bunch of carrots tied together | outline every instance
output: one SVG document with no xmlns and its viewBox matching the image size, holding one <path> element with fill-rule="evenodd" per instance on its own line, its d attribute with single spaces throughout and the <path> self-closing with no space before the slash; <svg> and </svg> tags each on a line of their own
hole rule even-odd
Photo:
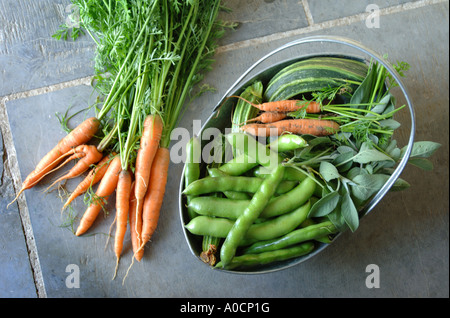
<svg viewBox="0 0 450 318">
<path fill-rule="evenodd" d="M 16 199 L 25 190 L 33 187 L 46 176 L 73 160 L 78 160 L 69 172 L 56 180 L 51 187 L 65 180 L 88 173 L 71 194 L 64 206 L 65 209 L 76 198 L 98 183 L 96 191 L 81 219 L 75 234 L 79 237 L 90 229 L 109 197 L 116 191 L 114 248 L 118 265 L 123 247 L 124 237 L 129 222 L 133 252 L 133 261 L 142 259 L 145 246 L 155 232 L 164 195 L 170 159 L 169 150 L 171 132 L 176 126 L 181 115 L 191 100 L 203 91 L 201 86 L 197 91 L 193 87 L 202 80 L 202 73 L 210 68 L 217 40 L 230 25 L 217 19 L 221 4 L 219 0 L 124 0 L 110 1 L 72 0 L 78 9 L 80 27 L 75 29 L 64 26 L 53 36 L 59 39 L 76 38 L 86 31 L 96 44 L 94 85 L 100 96 L 100 106 L 95 105 L 96 115 L 86 119 L 74 129 L 46 154 L 24 181 Z M 87 144 L 98 138 L 97 145 Z"/>
</svg>

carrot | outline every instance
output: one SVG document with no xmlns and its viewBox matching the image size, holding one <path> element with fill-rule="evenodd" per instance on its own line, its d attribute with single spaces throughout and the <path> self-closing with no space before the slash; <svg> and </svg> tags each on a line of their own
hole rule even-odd
<svg viewBox="0 0 450 318">
<path fill-rule="evenodd" d="M 76 198 L 85 192 L 91 187 L 102 179 L 111 161 L 111 157 L 115 155 L 115 152 L 111 155 L 105 156 L 89 173 L 78 185 L 73 191 L 62 208 L 64 210 Z"/>
<path fill-rule="evenodd" d="M 286 100 L 269 102 L 258 104 L 251 103 L 240 96 L 233 95 L 229 97 L 234 97 L 242 99 L 254 107 L 255 107 L 262 111 L 269 112 L 293 112 L 301 109 L 306 107 L 306 113 L 319 113 L 321 110 L 321 104 L 314 101 L 296 100 Z"/>
<path fill-rule="evenodd" d="M 119 175 L 118 180 L 116 192 L 116 228 L 115 237 L 114 250 L 116 257 L 117 262 L 114 277 L 115 277 L 117 272 L 120 256 L 122 252 L 124 239 L 127 228 L 127 223 L 129 211 L 130 197 L 132 180 L 131 173 L 127 170 L 122 170 Z"/>
<path fill-rule="evenodd" d="M 285 119 L 288 115 L 286 113 L 280 112 L 269 111 L 267 112 L 263 112 L 258 116 L 246 121 L 245 123 L 253 122 L 270 123 Z"/>
<path fill-rule="evenodd" d="M 150 240 L 156 229 L 164 196 L 170 160 L 170 153 L 168 149 L 160 147 L 157 152 L 151 169 L 151 175 L 149 184 L 149 188 L 145 196 L 144 200 L 142 216 L 142 241 L 139 249 L 142 249 L 145 244 Z"/>
<path fill-rule="evenodd" d="M 142 203 L 148 187 L 151 171 L 152 163 L 156 154 L 162 134 L 163 124 L 161 117 L 158 115 L 148 115 L 145 120 L 141 138 L 140 141 L 140 148 L 138 151 L 135 164 L 135 180 L 136 184 L 135 186 L 136 208 L 136 215 L 140 214 L 142 210 Z"/>
<path fill-rule="evenodd" d="M 70 171 L 53 182 L 47 189 L 51 188 L 53 186 L 57 183 L 65 180 L 77 177 L 86 171 L 91 165 L 96 163 L 102 159 L 103 155 L 99 152 L 95 146 L 89 145 L 81 145 L 74 149 L 74 154 L 66 160 L 66 162 L 70 160 L 76 159 L 80 159 L 70 170 Z"/>
<path fill-rule="evenodd" d="M 266 124 L 249 124 L 241 127 L 241 130 L 253 135 L 267 137 L 273 134 L 279 136 L 283 133 L 288 132 L 298 134 L 308 134 L 316 136 L 324 136 L 334 134 L 339 128 L 339 124 L 331 120 L 309 119 L 289 119 L 283 120 L 274 123 Z"/>
<path fill-rule="evenodd" d="M 133 253 L 139 262 L 142 258 L 144 253 L 144 249 L 139 250 L 141 239 L 140 241 L 142 226 L 142 215 L 136 215 L 135 211 L 136 209 L 136 199 L 134 193 L 134 189 L 135 183 L 133 183 L 130 197 L 129 212 L 130 233 Z"/>
<path fill-rule="evenodd" d="M 86 210 L 84 214 L 76 231 L 76 235 L 79 236 L 83 234 L 91 227 L 99 213 L 103 207 L 105 203 L 105 199 L 111 195 L 114 191 L 116 189 L 121 169 L 121 164 L 120 157 L 116 156 L 111 162 L 104 176 L 100 182 L 97 190 L 96 195 L 97 199 L 92 202 Z"/>
<path fill-rule="evenodd" d="M 91 139 L 97 131 L 100 125 L 100 121 L 96 117 L 91 117 L 84 121 L 75 128 L 66 136 L 59 141 L 57 145 L 42 158 L 35 168 L 26 178 L 23 182 L 20 190 L 15 198 L 8 206 L 14 202 L 15 202 L 22 192 L 33 187 L 50 171 L 63 159 L 63 155 L 67 153 L 71 149 L 85 143 Z"/>
</svg>

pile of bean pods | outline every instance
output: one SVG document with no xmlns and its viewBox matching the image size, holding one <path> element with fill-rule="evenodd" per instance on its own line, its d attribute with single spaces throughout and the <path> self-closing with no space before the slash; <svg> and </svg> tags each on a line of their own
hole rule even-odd
<svg viewBox="0 0 450 318">
<path fill-rule="evenodd" d="M 320 195 L 320 187 L 316 186 L 318 182 L 312 173 L 284 164 L 282 153 L 307 146 L 306 141 L 299 135 L 283 135 L 271 143 L 264 145 L 246 133 L 229 133 L 225 138 L 233 148 L 234 158 L 222 164 L 210 163 L 202 175 L 200 161 L 193 154 L 201 154 L 200 144 L 198 138 L 192 138 L 187 147 L 187 160 L 184 173 L 184 189 L 183 194 L 186 198 L 187 216 L 185 229 L 202 240 L 202 248 L 201 259 L 212 266 L 229 270 L 246 269 L 303 256 L 313 251 L 318 242 L 329 243 L 338 230 L 327 218 L 307 218 L 310 208 Z M 276 151 L 270 149 L 276 145 Z M 245 142 L 235 142 L 241 139 Z"/>
</svg>

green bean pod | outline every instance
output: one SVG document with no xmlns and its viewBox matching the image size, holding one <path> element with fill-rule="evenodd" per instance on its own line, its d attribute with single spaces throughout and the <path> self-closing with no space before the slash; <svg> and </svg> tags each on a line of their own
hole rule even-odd
<svg viewBox="0 0 450 318">
<path fill-rule="evenodd" d="M 286 168 L 285 166 L 285 173 L 283 179 L 284 180 L 292 181 L 296 181 L 300 182 L 307 178 L 307 174 L 303 172 L 296 168 L 287 166 Z M 256 177 L 265 178 L 271 174 L 267 174 L 267 168 L 260 166 L 258 167 L 252 171 L 254 176 Z"/>
<path fill-rule="evenodd" d="M 236 256 L 226 265 L 226 269 L 233 269 L 243 267 L 243 268 L 269 264 L 272 263 L 286 260 L 306 255 L 313 251 L 315 245 L 311 242 L 307 242 L 302 244 L 288 248 L 263 253 L 255 254 L 247 254 Z M 225 268 L 224 264 L 221 261 L 216 264 L 215 268 Z"/>
<path fill-rule="evenodd" d="M 224 195 L 228 198 L 230 199 L 241 200 L 248 200 L 251 198 L 250 197 L 247 193 L 243 192 L 231 191 L 224 191 Z M 208 168 L 208 173 L 210 177 L 219 177 L 228 176 L 226 173 L 222 171 L 218 168 Z"/>
<path fill-rule="evenodd" d="M 274 170 L 279 164 L 283 162 L 284 158 L 276 152 L 271 150 L 251 136 L 247 134 L 242 132 L 232 133 L 226 135 L 225 137 L 232 146 L 232 147 L 237 149 L 240 154 L 244 153 L 246 155 L 250 158 L 255 160 L 259 164 L 270 169 L 270 170 Z"/>
<path fill-rule="evenodd" d="M 223 172 L 230 176 L 239 176 L 256 167 L 259 165 L 256 161 L 256 160 L 250 158 L 245 154 L 240 154 L 219 167 L 218 169 Z"/>
<path fill-rule="evenodd" d="M 186 146 L 186 158 L 184 175 L 185 187 L 189 186 L 193 182 L 199 179 L 200 175 L 200 171 L 201 149 L 200 140 L 194 136 L 189 141 Z M 188 215 L 190 219 L 194 218 L 196 215 L 192 209 L 188 208 Z M 186 198 L 188 205 L 193 196 L 187 194 Z"/>
<path fill-rule="evenodd" d="M 293 211 L 271 219 L 255 223 L 251 225 L 240 245 L 244 246 L 251 244 L 256 241 L 261 241 L 273 239 L 284 235 L 292 231 L 303 223 L 311 206 L 309 201 L 304 205 Z M 235 222 L 235 220 L 228 218 L 216 217 L 203 215 L 199 215 L 188 223 L 185 227 L 191 233 L 195 235 L 205 236 L 207 235 L 225 238 L 228 234 Z"/>
<path fill-rule="evenodd" d="M 275 192 L 276 189 L 281 181 L 284 174 L 284 165 L 279 165 L 274 170 L 271 176 L 264 180 L 259 189 L 253 196 L 251 201 L 243 213 L 236 221 L 228 233 L 224 241 L 220 250 L 220 260 L 225 267 L 229 264 L 234 256 L 239 245 L 245 236 L 248 230 L 263 210 Z"/>
<path fill-rule="evenodd" d="M 297 149 L 306 147 L 308 145 L 305 139 L 302 137 L 298 135 L 294 134 L 285 134 L 280 136 L 280 137 L 269 144 L 270 149 L 277 152 L 281 152 L 292 151 Z"/>
<path fill-rule="evenodd" d="M 255 177 L 235 176 L 222 176 L 224 177 L 204 178 L 195 181 L 185 188 L 183 192 L 186 195 L 192 195 L 196 196 L 209 193 L 231 191 L 256 193 L 264 181 L 264 179 Z M 295 181 L 281 181 L 275 192 L 275 193 L 282 194 L 292 190 L 297 184 Z"/>
<path fill-rule="evenodd" d="M 261 253 L 280 249 L 304 242 L 317 239 L 329 234 L 334 234 L 338 232 L 335 226 L 329 221 L 326 221 L 295 230 L 278 238 L 257 242 L 251 245 L 244 250 L 243 254 L 248 254 Z"/>
<path fill-rule="evenodd" d="M 298 185 L 290 191 L 272 199 L 262 212 L 260 217 L 268 218 L 280 215 L 286 213 L 295 209 L 302 205 L 313 195 L 316 185 L 315 181 L 312 176 L 306 178 Z"/>
<path fill-rule="evenodd" d="M 322 243 L 329 244 L 332 242 L 332 237 L 331 239 L 332 234 L 327 234 L 325 236 L 313 239 L 315 240 Z M 316 222 L 310 218 L 307 218 L 305 221 L 300 224 L 300 227 L 304 228 L 309 226 L 312 225 L 317 224 L 317 222 Z M 311 207 L 314 203 L 311 199 Z"/>
</svg>

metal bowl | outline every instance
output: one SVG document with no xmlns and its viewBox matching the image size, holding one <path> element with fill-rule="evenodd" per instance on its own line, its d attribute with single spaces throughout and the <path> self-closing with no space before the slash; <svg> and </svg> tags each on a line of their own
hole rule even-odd
<svg viewBox="0 0 450 318">
<path fill-rule="evenodd" d="M 306 58 L 321 56 L 338 56 L 367 62 L 375 60 L 385 67 L 396 81 L 408 107 L 410 120 L 409 135 L 405 154 L 390 177 L 384 185 L 372 198 L 360 213 L 361 217 L 369 213 L 386 194 L 400 175 L 405 167 L 410 156 L 414 140 L 415 124 L 415 119 L 413 106 L 405 87 L 395 69 L 378 54 L 360 43 L 350 39 L 336 36 L 311 36 L 289 42 L 264 56 L 243 73 L 224 95 L 215 108 L 213 112 L 202 127 L 199 136 L 208 128 L 217 128 L 222 132 L 231 127 L 231 116 L 234 102 L 226 97 L 233 95 L 240 95 L 249 84 L 256 80 L 266 83 L 280 70 L 286 66 Z M 258 66 L 271 57 L 286 49 L 306 43 L 314 43 L 319 45 L 328 44 L 338 45 L 340 48 L 357 50 L 358 55 L 335 53 L 326 54 L 322 53 L 303 54 L 269 66 L 249 78 L 249 74 Z M 215 269 L 220 271 L 238 274 L 260 274 L 283 270 L 301 263 L 315 256 L 331 244 L 317 243 L 314 250 L 306 255 L 288 260 L 242 270 Z M 182 193 L 184 189 L 184 167 L 180 182 L 179 195 L 179 210 L 181 223 L 188 247 L 192 253 L 206 269 L 211 266 L 202 261 L 199 256 L 202 250 L 202 238 L 187 231 L 185 227 L 189 220 L 186 207 L 186 200 Z M 210 141 L 202 141 L 202 148 Z M 339 237 L 338 233 L 333 242 Z"/>
</svg>

